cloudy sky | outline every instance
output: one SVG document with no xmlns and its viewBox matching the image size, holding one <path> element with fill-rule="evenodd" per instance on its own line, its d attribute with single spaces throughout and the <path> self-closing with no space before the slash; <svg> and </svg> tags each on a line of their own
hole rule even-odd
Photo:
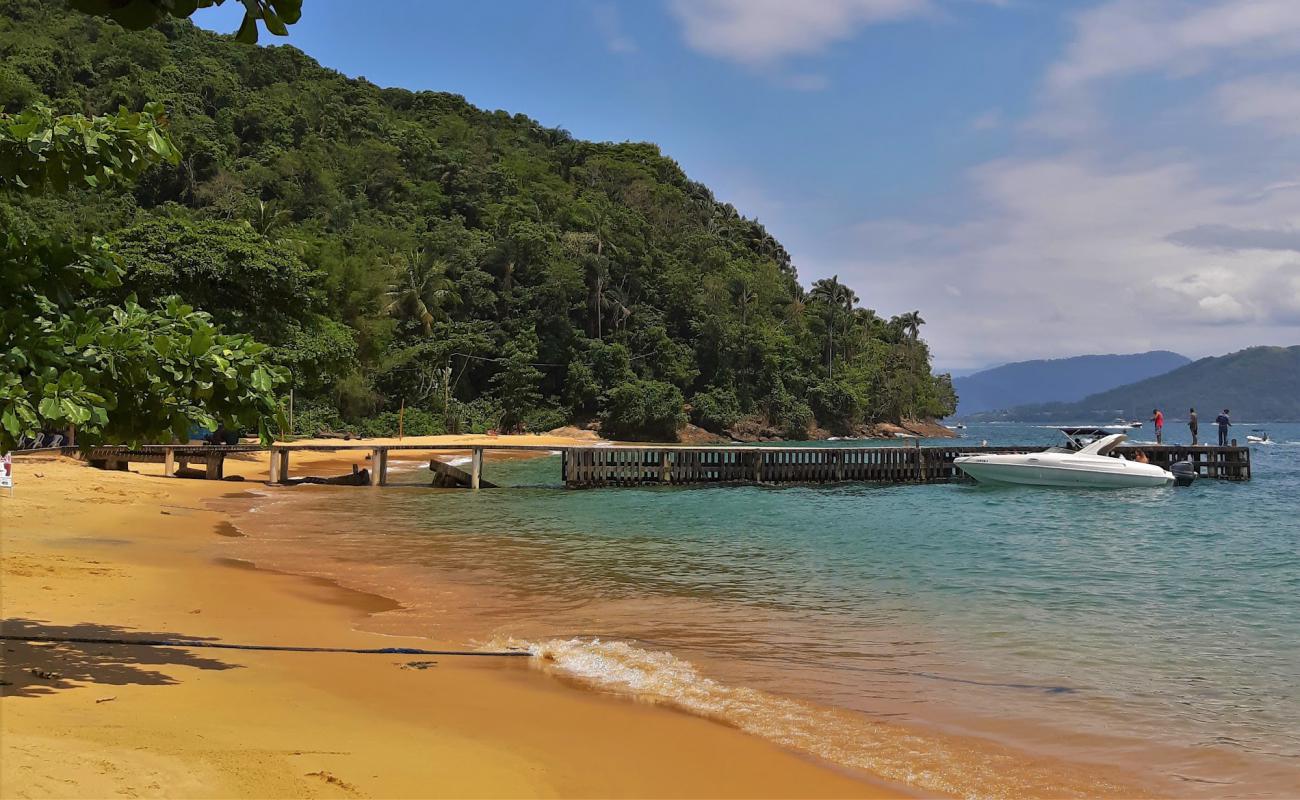
<svg viewBox="0 0 1300 800">
<path fill-rule="evenodd" d="M 1169 348 L 1191 356 L 1214 355 L 1255 344 L 1300 344 L 1300 0 L 791 0 L 681 0 L 437 3 L 311 0 L 288 40 L 330 67 L 386 85 L 457 92 L 481 107 L 521 112 L 586 139 L 652 140 L 722 198 L 763 223 L 790 249 L 804 282 L 836 273 L 883 315 L 920 308 L 939 367 L 966 368 L 1025 358 Z M 238 27 L 239 4 L 197 15 L 199 23 L 228 33 Z"/>
</svg>

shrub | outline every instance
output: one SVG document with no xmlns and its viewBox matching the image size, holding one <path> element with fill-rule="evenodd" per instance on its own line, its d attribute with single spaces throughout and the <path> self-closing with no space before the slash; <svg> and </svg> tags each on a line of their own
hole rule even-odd
<svg viewBox="0 0 1300 800">
<path fill-rule="evenodd" d="M 802 440 L 807 438 L 809 428 L 815 419 L 812 410 L 807 403 L 791 394 L 779 384 L 768 397 L 764 404 L 769 424 L 779 429 L 784 438 L 794 440 Z"/>
<path fill-rule="evenodd" d="M 857 396 L 848 384 L 841 380 L 827 379 L 813 385 L 809 391 L 809 399 L 819 421 L 836 433 L 847 433 L 860 418 L 861 405 Z"/>
<path fill-rule="evenodd" d="M 684 400 L 680 390 L 675 385 L 653 380 L 638 380 L 621 383 L 611 390 L 602 419 L 602 432 L 614 438 L 651 441 L 675 441 L 679 430 L 685 422 L 683 408 Z"/>
<path fill-rule="evenodd" d="M 531 432 L 545 432 L 569 424 L 572 415 L 564 408 L 553 408 L 542 407 L 533 410 L 524 415 L 523 422 Z"/>
<path fill-rule="evenodd" d="M 708 431 L 719 433 L 733 426 L 741 415 L 741 408 L 735 393 L 730 387 L 715 387 L 698 394 L 692 399 L 692 417 L 695 423 Z"/>
<path fill-rule="evenodd" d="M 343 430 L 347 427 L 340 418 L 337 409 L 321 405 L 295 409 L 294 420 L 294 433 L 303 436 L 314 437 L 323 430 L 337 431 Z"/>
<path fill-rule="evenodd" d="M 481 397 L 469 402 L 453 399 L 449 405 L 448 418 L 450 425 L 448 433 L 482 433 L 500 426 L 502 410 L 498 404 L 486 397 Z"/>
</svg>

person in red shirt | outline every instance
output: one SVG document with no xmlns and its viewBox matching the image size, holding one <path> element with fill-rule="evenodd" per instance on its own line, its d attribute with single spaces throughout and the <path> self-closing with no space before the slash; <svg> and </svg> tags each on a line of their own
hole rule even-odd
<svg viewBox="0 0 1300 800">
<path fill-rule="evenodd" d="M 1163 436 L 1164 418 L 1162 412 L 1158 409 L 1153 409 L 1153 414 L 1152 421 L 1154 424 L 1156 440 L 1156 444 L 1162 444 Z"/>
</svg>

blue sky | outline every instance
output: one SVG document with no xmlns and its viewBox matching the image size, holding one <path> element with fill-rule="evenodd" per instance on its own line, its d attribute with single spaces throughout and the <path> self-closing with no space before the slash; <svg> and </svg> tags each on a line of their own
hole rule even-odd
<svg viewBox="0 0 1300 800">
<path fill-rule="evenodd" d="M 1300 343 L 1300 3 L 1295 0 L 802 0 L 671 0 L 459 3 L 307 0 L 303 18 L 284 40 L 263 34 L 264 44 L 291 43 L 333 69 L 383 85 L 458 92 L 480 107 L 520 112 L 589 140 L 652 140 L 716 194 L 762 222 L 788 247 L 805 282 L 836 273 L 882 314 L 921 309 L 939 367 L 965 368 L 1017 359 L 1162 348 L 1202 357 L 1254 344 Z M 194 17 L 203 26 L 227 33 L 237 28 L 242 6 L 230 2 Z"/>
</svg>

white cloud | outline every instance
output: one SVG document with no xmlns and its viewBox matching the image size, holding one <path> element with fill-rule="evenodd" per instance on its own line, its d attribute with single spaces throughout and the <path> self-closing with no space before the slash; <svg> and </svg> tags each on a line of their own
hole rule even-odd
<svg viewBox="0 0 1300 800">
<path fill-rule="evenodd" d="M 1216 104 L 1227 121 L 1238 124 L 1258 125 L 1273 133 L 1286 136 L 1300 133 L 1300 75 L 1257 75 L 1225 83 L 1216 90 L 1215 96 Z"/>
<path fill-rule="evenodd" d="M 687 44 L 699 52 L 751 66 L 772 65 L 789 56 L 815 54 L 834 42 L 851 39 L 862 27 L 924 15 L 934 10 L 930 0 L 806 0 L 802 2 L 787 0 L 672 0 L 669 7 L 681 23 Z"/>
<path fill-rule="evenodd" d="M 1007 158 L 982 165 L 969 172 L 971 191 L 982 212 L 979 218 L 949 226 L 885 219 L 862 222 L 851 229 L 855 249 L 871 256 L 834 258 L 814 264 L 816 273 L 837 271 L 852 284 L 870 288 L 866 298 L 883 310 L 920 304 L 928 320 L 927 335 L 945 362 L 958 365 L 1087 352 L 1131 352 L 1158 347 L 1187 350 L 1194 355 L 1225 352 L 1235 347 L 1300 338 L 1300 257 L 1287 246 L 1289 233 L 1300 228 L 1300 196 L 1293 192 L 1261 192 L 1259 187 L 1207 181 L 1191 161 L 1145 159 L 1119 165 L 1087 154 L 1069 153 L 1055 157 Z M 1183 243 L 1176 234 L 1197 231 L 1210 240 Z M 1230 248 L 1215 244 L 1225 235 L 1232 242 L 1269 246 Z"/>
<path fill-rule="evenodd" d="M 1293 0 L 1220 0 L 1194 3 L 1183 0 L 1113 0 L 1075 16 L 1075 35 L 1062 58 L 1049 70 L 1048 86 L 1057 92 L 1075 89 L 1092 81 L 1148 71 L 1159 71 L 1174 75 L 1191 74 L 1205 70 L 1221 57 L 1258 58 L 1300 51 L 1300 4 Z"/>
</svg>

